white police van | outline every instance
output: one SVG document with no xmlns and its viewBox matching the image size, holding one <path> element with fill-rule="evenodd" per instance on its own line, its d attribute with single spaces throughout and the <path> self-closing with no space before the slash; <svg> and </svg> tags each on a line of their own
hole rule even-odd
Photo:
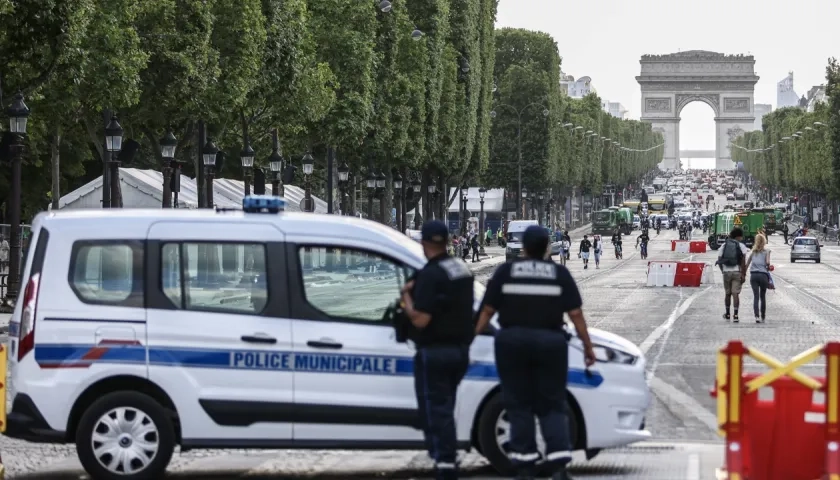
<svg viewBox="0 0 840 480">
<path fill-rule="evenodd" d="M 412 376 L 414 347 L 394 341 L 394 329 L 382 318 L 407 277 L 426 263 L 420 245 L 399 232 L 374 222 L 343 216 L 277 213 L 282 200 L 270 197 L 247 197 L 244 211 L 182 210 L 97 210 L 42 213 L 36 217 L 23 279 L 24 289 L 10 323 L 8 436 L 35 442 L 75 443 L 81 463 L 94 479 L 159 479 L 178 444 L 183 449 L 210 448 L 423 449 Z M 643 355 L 634 344 L 613 334 L 591 329 L 600 363 L 590 372 L 584 372 L 579 340 L 570 351 L 569 408 L 576 448 L 590 452 L 648 439 L 643 419 L 650 400 Z M 498 470 L 507 471 L 508 425 L 500 398 L 491 336 L 480 336 L 472 344 L 471 365 L 459 392 L 456 418 L 460 447 L 478 449 Z M 477 301 L 484 289 L 476 282 Z"/>
</svg>

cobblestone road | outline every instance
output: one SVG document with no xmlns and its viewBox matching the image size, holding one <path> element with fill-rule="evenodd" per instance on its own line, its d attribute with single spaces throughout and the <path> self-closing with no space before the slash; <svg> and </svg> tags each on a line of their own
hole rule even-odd
<svg viewBox="0 0 840 480">
<path fill-rule="evenodd" d="M 715 433 L 714 400 L 708 395 L 714 379 L 715 350 L 731 339 L 738 339 L 776 357 L 785 360 L 817 344 L 837 338 L 840 331 L 840 247 L 825 247 L 821 264 L 806 262 L 791 264 L 781 236 L 770 236 L 777 289 L 768 293 L 767 324 L 755 324 L 752 317 L 752 294 L 747 287 L 742 294 L 741 323 L 735 324 L 723 321 L 723 291 L 719 272 L 715 270 L 713 284 L 697 288 L 645 287 L 647 264 L 632 247 L 634 241 L 626 241 L 623 261 L 605 256 L 600 269 L 584 270 L 579 260 L 570 262 L 569 268 L 580 283 L 584 299 L 584 309 L 590 325 L 619 334 L 640 345 L 648 357 L 654 400 L 646 422 L 654 437 L 654 442 L 603 453 L 588 463 L 579 458 L 571 469 L 582 479 L 700 480 L 714 477 L 714 468 L 720 465 L 722 448 Z M 421 452 L 367 452 L 285 451 L 193 451 L 174 457 L 171 470 L 177 478 L 296 478 L 300 477 L 335 478 L 424 478 L 429 463 Z M 72 447 L 33 445 L 0 437 L 0 455 L 15 478 L 59 479 L 78 478 L 81 472 Z M 649 260 L 689 259 L 714 263 L 716 252 L 692 255 L 670 252 L 670 240 L 676 238 L 676 232 L 664 231 L 651 243 Z M 463 462 L 473 479 L 493 478 L 481 457 L 468 453 Z M 501 259 L 491 259 L 472 265 L 478 278 L 485 281 Z M 804 368 L 805 373 L 820 374 L 822 364 Z M 747 370 L 762 371 L 760 366 L 747 360 Z M 582 232 L 572 232 L 575 252 Z M 696 240 L 706 237 L 698 232 Z"/>
</svg>

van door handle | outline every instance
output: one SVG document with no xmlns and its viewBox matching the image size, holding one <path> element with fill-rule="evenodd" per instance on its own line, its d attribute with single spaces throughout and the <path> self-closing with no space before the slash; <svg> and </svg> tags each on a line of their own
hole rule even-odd
<svg viewBox="0 0 840 480">
<path fill-rule="evenodd" d="M 272 344 L 277 344 L 277 339 L 273 337 L 262 335 L 244 335 L 240 337 L 242 341 L 251 343 Z"/>
<path fill-rule="evenodd" d="M 313 348 L 338 350 L 343 348 L 343 344 L 328 340 L 311 340 L 307 342 L 308 346 Z"/>
</svg>

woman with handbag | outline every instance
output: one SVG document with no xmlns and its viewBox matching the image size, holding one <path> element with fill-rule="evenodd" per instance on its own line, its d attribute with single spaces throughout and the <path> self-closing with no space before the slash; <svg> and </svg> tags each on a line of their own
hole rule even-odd
<svg viewBox="0 0 840 480">
<path fill-rule="evenodd" d="M 759 234 L 755 238 L 754 244 L 746 263 L 750 273 L 750 285 L 752 289 L 754 297 L 754 312 L 756 323 L 764 323 L 766 312 L 766 291 L 773 288 L 770 272 L 774 269 L 770 263 L 770 250 L 766 249 L 767 241 L 764 235 Z"/>
</svg>

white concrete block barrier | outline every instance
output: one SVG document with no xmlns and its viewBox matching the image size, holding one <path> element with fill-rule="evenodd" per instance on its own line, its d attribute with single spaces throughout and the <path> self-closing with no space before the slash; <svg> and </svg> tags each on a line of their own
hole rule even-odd
<svg viewBox="0 0 840 480">
<path fill-rule="evenodd" d="M 647 282 L 647 286 L 673 286 L 675 280 L 678 262 L 674 261 L 648 261 Z"/>
</svg>

